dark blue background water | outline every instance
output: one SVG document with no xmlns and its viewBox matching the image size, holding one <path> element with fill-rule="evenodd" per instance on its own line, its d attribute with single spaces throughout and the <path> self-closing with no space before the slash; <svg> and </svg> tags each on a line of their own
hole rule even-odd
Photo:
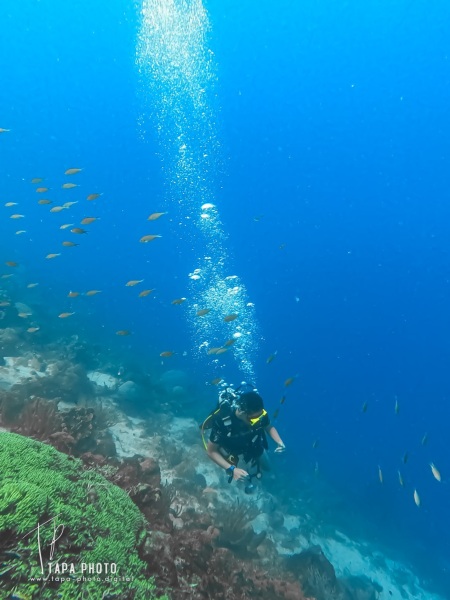
<svg viewBox="0 0 450 600">
<path fill-rule="evenodd" d="M 229 271 L 239 273 L 255 303 L 263 337 L 256 365 L 258 385 L 272 411 L 285 391 L 288 396 L 277 423 L 289 449 L 285 467 L 294 480 L 313 472 L 317 461 L 321 478 L 333 485 L 344 504 L 335 514 L 336 522 L 350 511 L 358 525 L 365 516 L 376 529 L 378 542 L 390 542 L 442 586 L 450 586 L 449 455 L 447 449 L 450 350 L 449 306 L 450 213 L 449 196 L 450 8 L 445 1 L 314 2 L 213 0 L 207 4 L 212 24 L 211 44 L 218 64 L 219 125 L 223 167 L 216 180 L 224 186 L 217 202 L 234 259 Z M 17 260 L 27 268 L 22 281 L 40 281 L 36 296 L 52 316 L 69 309 L 77 312 L 62 328 L 102 342 L 107 350 L 129 354 L 152 369 L 157 367 L 161 350 L 174 349 L 179 353 L 170 366 L 190 370 L 201 383 L 211 375 L 211 367 L 193 362 L 188 325 L 170 301 L 188 294 L 187 276 L 202 249 L 173 234 L 177 224 L 167 218 L 148 227 L 147 214 L 163 209 L 164 182 L 156 137 L 150 130 L 145 143 L 139 138 L 137 120 L 142 108 L 134 59 L 139 14 L 133 3 L 80 1 L 73 6 L 47 1 L 3 2 L 0 8 L 1 126 L 13 131 L 0 137 L 0 191 L 2 202 L 17 200 L 26 220 L 1 219 L 1 243 L 4 260 Z M 58 226 L 86 216 L 100 216 L 79 248 L 65 249 L 63 260 L 45 261 L 47 252 L 59 252 L 66 235 Z M 45 176 L 56 204 L 79 198 L 69 215 L 48 213 L 48 207 L 38 206 L 30 178 Z M 83 166 L 80 190 L 59 191 L 66 167 Z M 126 280 L 141 279 L 158 292 L 146 299 L 137 299 L 137 289 L 123 287 Z M 102 295 L 68 301 L 67 290 L 102 289 Z M 164 236 L 148 246 L 137 243 L 140 236 L 155 232 Z M 430 475 L 429 461 L 439 467 L 444 481 L 440 484 Z M 98 190 L 105 195 L 90 206 L 81 198 Z M 116 338 L 114 330 L 133 329 L 133 338 Z M 423 500 L 419 510 L 412 499 L 415 487 Z M 287 391 L 282 382 L 298 373 L 298 378 Z M 402 470 L 406 488 L 398 486 L 397 469 Z M 270 365 L 265 359 L 277 349 L 279 354 Z M 378 464 L 383 469 L 384 485 L 378 482 Z M 395 395 L 401 409 L 395 415 Z M 13 235 L 23 227 L 27 235 Z M 420 444 L 426 431 L 430 441 Z M 33 302 L 31 290 L 24 299 Z"/>
</svg>

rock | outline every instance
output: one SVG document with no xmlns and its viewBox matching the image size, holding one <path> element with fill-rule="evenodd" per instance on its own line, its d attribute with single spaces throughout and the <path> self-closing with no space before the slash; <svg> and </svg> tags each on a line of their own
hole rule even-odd
<svg viewBox="0 0 450 600">
<path fill-rule="evenodd" d="M 129 401 L 133 401 L 142 398 L 144 394 L 144 390 L 137 384 L 130 380 L 125 382 L 118 387 L 118 395 L 124 399 Z"/>
<path fill-rule="evenodd" d="M 115 377 L 111 375 L 97 371 L 91 371 L 87 373 L 88 379 L 93 383 L 101 388 L 105 388 L 110 391 L 116 390 L 119 386 L 119 380 Z"/>
</svg>

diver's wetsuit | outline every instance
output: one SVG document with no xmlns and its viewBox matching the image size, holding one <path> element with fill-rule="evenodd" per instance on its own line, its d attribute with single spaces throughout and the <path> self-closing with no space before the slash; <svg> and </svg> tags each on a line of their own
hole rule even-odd
<svg viewBox="0 0 450 600">
<path fill-rule="evenodd" d="M 244 422 L 235 415 L 235 409 L 229 406 L 222 406 L 213 419 L 211 433 L 209 438 L 211 442 L 217 444 L 226 458 L 231 456 L 236 458 L 242 454 L 245 462 L 254 461 L 259 458 L 268 447 L 265 430 L 270 424 L 270 420 L 267 414 L 262 417 L 256 425 L 252 426 Z"/>
</svg>

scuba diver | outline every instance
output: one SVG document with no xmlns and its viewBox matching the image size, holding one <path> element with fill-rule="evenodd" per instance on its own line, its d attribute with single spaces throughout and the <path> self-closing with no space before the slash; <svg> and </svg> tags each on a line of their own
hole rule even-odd
<svg viewBox="0 0 450 600">
<path fill-rule="evenodd" d="M 270 420 L 261 397 L 253 386 L 244 383 L 235 390 L 230 387 L 222 391 L 219 397 L 219 407 L 207 417 L 201 426 L 204 446 L 210 459 L 227 472 L 229 484 L 232 480 L 246 482 L 245 493 L 251 493 L 254 488 L 252 482 L 253 478 L 261 479 L 261 469 L 270 470 L 263 454 L 268 448 L 267 433 L 277 445 L 275 452 L 280 453 L 286 449 L 275 427 L 270 424 Z M 208 444 L 205 440 L 204 429 L 211 429 Z M 237 465 L 242 456 L 246 468 L 241 468 Z"/>
</svg>

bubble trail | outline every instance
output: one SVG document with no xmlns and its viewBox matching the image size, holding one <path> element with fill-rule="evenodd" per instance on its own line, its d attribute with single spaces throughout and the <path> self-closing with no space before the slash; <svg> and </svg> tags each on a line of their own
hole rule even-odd
<svg viewBox="0 0 450 600">
<path fill-rule="evenodd" d="M 250 381 L 255 381 L 253 362 L 257 350 L 258 330 L 253 304 L 249 302 L 245 287 L 238 277 L 229 272 L 230 256 L 226 245 L 227 239 L 215 202 L 220 169 L 215 86 L 217 79 L 214 56 L 208 45 L 211 28 L 208 16 L 201 0 L 143 0 L 136 50 L 136 62 L 141 82 L 140 89 L 145 107 L 139 121 L 141 135 L 145 138 L 155 130 L 155 122 L 161 149 L 166 191 L 166 201 L 177 214 L 185 235 L 194 245 L 198 263 L 190 275 L 190 303 L 189 322 L 193 336 L 195 351 L 198 356 L 208 356 L 208 350 L 218 347 L 223 349 L 219 355 L 210 355 L 217 367 L 229 366 L 229 355 L 233 356 L 242 375 Z M 210 309 L 207 315 L 198 318 L 197 310 Z M 235 314 L 238 318 L 228 322 L 223 318 Z M 147 123 L 151 123 L 151 131 L 146 131 Z M 230 339 L 236 342 L 225 345 Z"/>
</svg>

